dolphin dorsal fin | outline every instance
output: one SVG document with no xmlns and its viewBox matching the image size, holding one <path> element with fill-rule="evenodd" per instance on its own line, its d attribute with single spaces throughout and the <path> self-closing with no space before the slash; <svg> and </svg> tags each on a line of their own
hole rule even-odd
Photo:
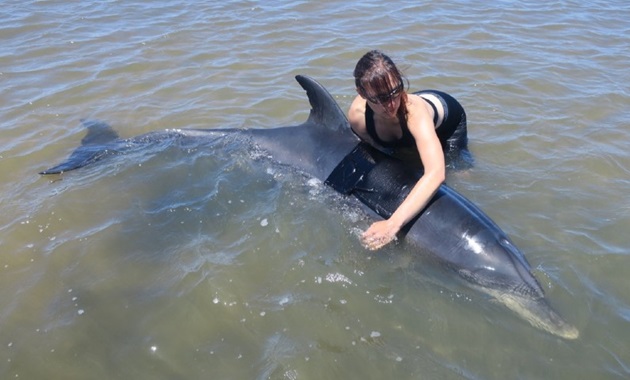
<svg viewBox="0 0 630 380">
<path fill-rule="evenodd" d="M 81 119 L 82 125 L 87 129 L 87 133 L 85 137 L 81 140 L 82 145 L 87 145 L 104 144 L 115 140 L 119 138 L 119 136 L 113 129 L 110 125 L 104 122 L 97 120 L 93 120 Z"/>
<path fill-rule="evenodd" d="M 302 87 L 307 93 L 311 109 L 308 121 L 317 125 L 321 125 L 334 130 L 341 130 L 339 129 L 349 130 L 348 121 L 344 113 L 326 89 L 316 81 L 310 77 L 298 74 L 295 78 Z"/>
</svg>

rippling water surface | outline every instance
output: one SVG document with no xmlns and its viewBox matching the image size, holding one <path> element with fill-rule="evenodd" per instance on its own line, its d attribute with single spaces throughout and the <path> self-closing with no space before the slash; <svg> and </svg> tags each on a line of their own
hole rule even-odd
<svg viewBox="0 0 630 380">
<path fill-rule="evenodd" d="M 628 291 L 630 210 L 630 129 L 627 122 L 630 103 L 630 6 L 624 1 L 441 2 L 243 1 L 206 2 L 166 1 L 59 2 L 26 0 L 5 3 L 0 18 L 0 140 L 0 187 L 2 194 L 0 225 L 0 377 L 30 379 L 353 379 L 503 379 L 507 378 L 612 379 L 630 377 L 630 298 Z M 553 305 L 582 332 L 578 341 L 565 341 L 540 331 L 426 263 L 398 244 L 371 255 L 361 247 L 356 236 L 370 220 L 317 181 L 281 167 L 231 141 L 190 142 L 164 141 L 62 176 L 40 177 L 36 173 L 67 158 L 86 133 L 80 119 L 105 121 L 125 138 L 164 128 L 269 128 L 302 123 L 310 110 L 305 94 L 292 77 L 307 73 L 326 86 L 344 110 L 355 96 L 351 75 L 356 59 L 371 48 L 384 49 L 403 67 L 413 89 L 437 88 L 454 94 L 466 107 L 475 168 L 465 173 L 450 175 L 447 182 L 481 207 L 509 234 L 531 262 Z"/>
</svg>

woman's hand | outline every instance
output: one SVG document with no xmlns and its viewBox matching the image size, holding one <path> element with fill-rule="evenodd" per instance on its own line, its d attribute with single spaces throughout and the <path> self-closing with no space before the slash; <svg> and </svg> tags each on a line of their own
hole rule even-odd
<svg viewBox="0 0 630 380">
<path fill-rule="evenodd" d="M 396 234 L 399 232 L 400 228 L 395 225 L 391 220 L 384 220 L 373 223 L 362 235 L 361 239 L 364 246 L 370 250 L 376 250 L 393 241 L 396 240 Z"/>
</svg>

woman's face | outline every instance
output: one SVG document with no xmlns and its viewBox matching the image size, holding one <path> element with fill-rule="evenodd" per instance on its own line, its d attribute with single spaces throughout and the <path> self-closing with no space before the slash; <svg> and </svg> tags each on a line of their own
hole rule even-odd
<svg viewBox="0 0 630 380">
<path fill-rule="evenodd" d="M 380 93 L 372 89 L 373 88 L 364 89 L 360 93 L 370 104 L 375 111 L 385 112 L 384 113 L 392 117 L 396 115 L 399 107 L 400 107 L 401 95 L 403 91 L 403 85 L 402 81 L 396 82 L 390 77 L 390 82 L 388 87 L 392 89 L 391 91 Z"/>
</svg>

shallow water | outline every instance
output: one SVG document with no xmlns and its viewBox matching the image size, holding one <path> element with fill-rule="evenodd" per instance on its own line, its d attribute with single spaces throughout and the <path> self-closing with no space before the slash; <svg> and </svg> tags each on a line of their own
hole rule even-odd
<svg viewBox="0 0 630 380">
<path fill-rule="evenodd" d="M 616 379 L 630 377 L 630 297 L 627 292 L 630 237 L 630 161 L 627 110 L 630 103 L 630 7 L 624 1 L 501 2 L 471 5 L 467 2 L 381 2 L 231 1 L 201 5 L 194 2 L 100 2 L 10 1 L 0 15 L 1 204 L 0 229 L 0 377 L 35 379 L 193 379 L 427 378 L 431 379 L 578 378 Z M 413 90 L 436 88 L 454 94 L 467 109 L 473 170 L 449 175 L 448 183 L 477 204 L 503 228 L 527 256 L 553 305 L 582 332 L 577 341 L 564 341 L 533 328 L 505 308 L 464 287 L 398 244 L 375 254 L 364 251 L 356 237 L 370 220 L 317 181 L 279 166 L 229 140 L 194 143 L 168 140 L 62 176 L 40 177 L 36 173 L 65 159 L 85 135 L 80 119 L 106 121 L 125 138 L 167 128 L 270 128 L 301 123 L 308 116 L 308 101 L 293 76 L 304 73 L 322 82 L 345 110 L 354 95 L 351 73 L 357 59 L 372 47 L 385 50 L 404 68 Z"/>
</svg>

